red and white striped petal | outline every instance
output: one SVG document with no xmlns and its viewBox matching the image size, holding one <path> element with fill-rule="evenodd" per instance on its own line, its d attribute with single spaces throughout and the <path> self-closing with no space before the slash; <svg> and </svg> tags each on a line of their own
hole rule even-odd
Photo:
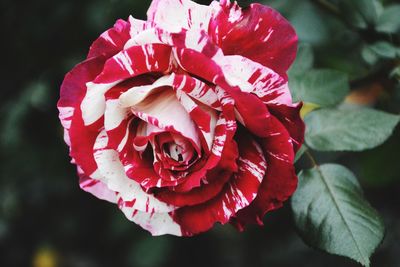
<svg viewBox="0 0 400 267">
<path fill-rule="evenodd" d="M 160 191 L 155 193 L 155 196 L 162 201 L 178 207 L 189 206 L 197 205 L 205 202 L 211 199 L 221 192 L 222 189 L 225 184 L 230 179 L 233 174 L 229 171 L 224 170 L 220 169 L 214 169 L 207 172 L 206 177 L 207 180 L 213 180 L 213 183 L 205 184 L 199 187 L 193 188 L 192 190 L 185 192 L 179 192 L 173 191 L 169 189 L 163 189 L 162 187 Z"/>
<path fill-rule="evenodd" d="M 135 97 L 135 89 L 128 91 L 121 96 L 121 102 L 130 106 L 131 110 L 135 115 L 148 123 L 165 130 L 170 130 L 178 132 L 192 141 L 195 146 L 198 153 L 200 153 L 201 145 L 196 126 L 188 113 L 180 103 L 176 96 L 174 91 L 170 88 L 164 88 L 159 92 L 149 96 L 147 92 L 143 93 L 148 97 Z M 137 95 L 140 95 L 139 91 Z M 133 101 L 130 101 L 132 97 Z"/>
<path fill-rule="evenodd" d="M 113 28 L 110 29 L 101 34 L 99 38 L 94 41 L 90 48 L 87 58 L 102 56 L 108 58 L 116 54 L 122 50 L 125 44 L 130 38 L 130 29 L 132 26 L 132 24 L 121 19 L 120 19 L 114 24 Z"/>
<path fill-rule="evenodd" d="M 268 106 L 270 113 L 277 118 L 286 129 L 290 135 L 293 144 L 294 152 L 297 152 L 300 148 L 304 141 L 305 124 L 300 115 L 300 111 L 302 107 L 302 103 L 291 106 L 270 104 Z"/>
<path fill-rule="evenodd" d="M 208 170 L 203 181 L 204 182 L 201 186 L 193 188 L 190 191 L 182 192 L 173 191 L 168 188 L 161 189 L 155 193 L 155 196 L 162 201 L 172 205 L 181 207 L 184 206 L 191 206 L 206 202 L 220 193 L 224 186 L 238 169 L 237 162 L 238 156 L 239 154 L 237 145 L 235 141 L 231 139 L 231 141 L 226 142 L 221 158 L 216 167 Z"/>
<path fill-rule="evenodd" d="M 126 145 L 129 132 L 129 126 L 133 118 L 133 116 L 129 108 L 124 108 L 121 104 L 120 106 L 119 96 L 133 87 L 142 86 L 148 84 L 154 83 L 154 78 L 145 76 L 141 76 L 134 79 L 122 82 L 110 89 L 105 95 L 106 102 L 106 106 L 104 116 L 104 127 L 107 132 L 109 138 L 108 145 L 111 148 L 121 152 Z"/>
<path fill-rule="evenodd" d="M 187 192 L 197 187 L 201 186 L 201 182 L 207 182 L 206 175 L 207 171 L 217 166 L 221 159 L 225 144 L 232 136 L 228 134 L 229 130 L 229 127 L 225 118 L 223 114 L 220 114 L 215 127 L 214 137 L 211 152 L 203 162 L 205 164 L 198 169 L 194 170 L 188 169 L 189 173 L 185 178 L 183 182 L 173 188 L 174 191 L 179 192 Z M 201 164 L 197 163 L 194 167 L 197 167 Z M 204 160 L 204 154 L 203 157 Z"/>
<path fill-rule="evenodd" d="M 255 223 L 262 224 L 262 219 L 265 213 L 267 212 L 281 207 L 284 201 L 288 199 L 292 195 L 296 188 L 297 184 L 297 177 L 293 166 L 294 154 L 292 142 L 288 132 L 280 122 L 275 118 L 273 118 L 275 125 L 274 127 L 277 134 L 261 140 L 261 144 L 267 164 L 267 170 L 266 175 L 258 192 L 255 200 L 246 208 L 238 212 L 234 224 L 241 230 L 246 223 Z"/>
<path fill-rule="evenodd" d="M 133 46 L 140 46 L 148 44 L 163 44 L 168 45 L 172 47 L 177 47 L 191 49 L 202 53 L 209 57 L 218 57 L 223 56 L 223 52 L 212 40 L 205 30 L 182 30 L 178 32 L 170 32 L 162 28 L 158 27 L 154 27 L 152 28 L 148 28 L 137 34 L 126 42 L 123 49 L 127 49 Z"/>
<path fill-rule="evenodd" d="M 276 103 L 288 105 L 292 105 L 292 98 L 288 87 L 287 80 L 272 70 L 256 62 L 241 56 L 223 56 L 216 62 L 221 68 L 228 83 L 233 86 L 237 86 L 244 92 L 252 93 L 256 95 L 266 103 Z"/>
<path fill-rule="evenodd" d="M 101 72 L 102 66 L 105 62 L 105 58 L 101 57 L 94 58 L 88 59 L 77 65 L 68 73 L 67 73 L 61 86 L 60 94 L 60 98 L 57 104 L 60 113 L 59 117 L 65 129 L 69 129 L 71 125 L 71 121 L 73 117 L 74 109 L 78 107 L 84 96 L 86 92 L 86 83 L 94 78 Z"/>
<path fill-rule="evenodd" d="M 79 182 L 81 189 L 92 194 L 98 198 L 113 203 L 117 203 L 117 193 L 111 190 L 102 182 L 98 180 L 93 179 L 85 175 L 82 170 L 78 167 L 78 173 L 80 177 Z"/>
<path fill-rule="evenodd" d="M 127 119 L 130 113 L 130 110 L 121 106 L 120 103 L 119 99 L 110 99 L 106 101 L 106 104 L 104 116 L 104 127 L 106 131 L 110 131 L 119 127 L 124 120 Z"/>
<path fill-rule="evenodd" d="M 70 144 L 70 155 L 73 162 L 80 166 L 86 175 L 93 173 L 97 168 L 96 164 L 93 158 L 92 151 L 93 145 L 102 123 L 100 121 L 90 127 L 86 127 L 83 122 L 80 108 L 79 107 L 80 103 L 86 92 L 86 83 L 96 77 L 100 72 L 105 59 L 102 57 L 88 59 L 74 67 L 65 77 L 61 87 L 60 96 L 57 106 L 60 112 L 60 118 L 64 126 L 64 139 Z"/>
<path fill-rule="evenodd" d="M 128 19 L 130 26 L 129 32 L 131 40 L 133 38 L 134 38 L 142 32 L 150 28 L 156 27 L 155 26 L 155 24 L 151 22 L 136 19 L 130 15 Z"/>
<path fill-rule="evenodd" d="M 153 0 L 150 7 L 147 12 L 148 20 L 154 22 L 160 27 L 171 32 L 178 32 L 184 29 L 200 29 L 207 30 L 212 14 L 214 11 L 213 7 L 201 5 L 189 0 Z"/>
<path fill-rule="evenodd" d="M 152 142 L 153 138 L 158 134 L 165 131 L 149 124 L 136 118 L 132 123 L 128 123 L 127 130 L 131 129 L 128 134 L 128 138 L 119 144 L 119 148 L 117 150 L 119 153 L 119 157 L 124 167 L 127 176 L 138 183 L 147 190 L 154 187 L 175 186 L 178 182 L 174 176 L 168 175 L 168 177 L 162 175 L 155 169 L 157 161 L 153 162 L 156 158 L 153 154 L 155 153 L 153 146 L 151 154 L 145 152 L 148 142 Z M 162 167 L 160 171 L 165 171 Z M 133 125 L 133 127 L 129 127 L 129 125 Z"/>
<path fill-rule="evenodd" d="M 105 100 L 105 93 L 116 85 L 120 81 L 116 81 L 116 82 L 104 84 L 97 84 L 89 81 L 86 85 L 87 89 L 86 94 L 81 103 L 80 107 L 82 111 L 82 116 L 85 126 L 90 125 L 100 119 L 104 114 L 106 105 Z"/>
<path fill-rule="evenodd" d="M 220 110 L 220 104 L 218 100 L 218 97 L 212 88 L 199 80 L 187 75 L 178 75 L 173 73 L 170 75 L 166 75 L 160 78 L 151 85 L 135 87 L 127 91 L 120 96 L 121 105 L 124 107 L 129 107 L 138 103 L 145 99 L 148 96 L 163 89 L 159 87 L 169 86 L 176 90 L 177 97 L 192 119 L 200 129 L 207 144 L 209 150 L 211 147 L 214 134 L 214 129 L 217 118 L 217 113 L 212 109 Z M 193 98 L 201 103 L 195 103 L 192 98 Z M 207 107 L 208 106 L 212 107 L 213 109 Z"/>
<path fill-rule="evenodd" d="M 142 211 L 149 212 L 153 210 L 156 212 L 168 212 L 174 210 L 175 207 L 162 202 L 157 199 L 151 194 L 144 192 L 139 184 L 135 181 L 127 177 L 123 166 L 119 158 L 118 152 L 107 147 L 108 137 L 104 129 L 97 137 L 94 147 L 94 157 L 98 166 L 98 176 L 91 178 L 96 178 L 104 183 L 111 190 L 117 193 L 117 197 L 120 198 L 119 202 L 122 203 L 127 202 L 131 203 L 133 208 Z"/>
<path fill-rule="evenodd" d="M 179 65 L 188 72 L 213 83 L 222 88 L 220 89 L 230 97 L 228 98 L 224 98 L 230 106 L 233 99 L 238 119 L 241 122 L 254 134 L 261 137 L 266 137 L 275 133 L 269 125 L 272 123 L 270 121 L 271 115 L 263 102 L 255 95 L 241 91 L 239 87 L 233 87 L 226 81 L 221 67 L 216 63 L 221 59 L 219 58 L 211 59 L 200 53 L 189 49 L 174 49 Z"/>
<path fill-rule="evenodd" d="M 74 111 L 75 108 L 73 107 L 64 107 L 60 106 L 59 108 L 58 106 L 59 114 L 59 118 L 64 129 L 64 139 L 65 143 L 69 146 L 71 145 L 70 139 L 69 130 L 70 129 Z"/>
<path fill-rule="evenodd" d="M 240 55 L 250 59 L 263 65 L 286 77 L 286 72 L 294 60 L 297 49 L 297 36 L 293 28 L 288 21 L 272 8 L 258 4 L 251 4 L 248 8 L 242 9 L 235 3 L 228 4 L 228 0 L 213 16 L 210 23 L 209 33 L 215 41 L 222 49 L 225 55 Z"/>
<path fill-rule="evenodd" d="M 134 86 L 125 92 L 122 93 L 119 97 L 120 102 L 122 107 L 130 107 L 135 105 L 141 102 L 151 95 L 161 90 L 168 90 L 171 88 L 161 88 L 164 87 L 170 87 L 175 86 L 171 80 L 171 75 L 165 75 L 155 81 L 151 84 L 146 85 Z"/>
<path fill-rule="evenodd" d="M 143 74 L 153 72 L 165 72 L 169 70 L 171 66 L 171 47 L 163 44 L 147 44 L 149 45 L 134 46 L 120 52 L 105 62 L 103 70 L 101 74 L 97 76 L 93 82 L 97 84 L 107 84 L 116 82 Z"/>
<path fill-rule="evenodd" d="M 150 72 L 165 71 L 169 69 L 170 59 L 170 48 L 162 45 L 145 45 L 147 46 L 132 47 L 119 53 L 110 59 L 106 61 L 102 73 L 96 77 L 95 81 L 86 83 L 87 90 L 86 94 L 81 103 L 82 114 L 85 125 L 89 125 L 95 122 L 103 116 L 105 109 L 105 94 L 108 91 L 124 79 Z"/>
<path fill-rule="evenodd" d="M 179 90 L 176 93 L 179 100 L 182 105 L 189 114 L 193 121 L 197 125 L 201 132 L 207 145 L 207 150 L 210 150 L 212 147 L 212 141 L 214 137 L 215 128 L 218 117 L 217 112 L 207 106 L 199 105 L 195 102 L 186 94 Z"/>
<path fill-rule="evenodd" d="M 144 229 L 148 231 L 154 236 L 156 236 L 168 234 L 178 236 L 182 236 L 181 226 L 173 220 L 172 216 L 168 213 L 145 212 L 139 211 L 128 205 L 121 205 L 120 208 L 123 212 L 125 214 L 126 218 L 140 226 Z"/>
<path fill-rule="evenodd" d="M 256 142 L 246 136 L 242 136 L 238 141 L 240 157 L 238 163 L 239 170 L 217 196 L 211 200 L 195 206 L 183 207 L 172 212 L 174 219 L 181 227 L 184 236 L 189 236 L 206 231 L 212 227 L 217 222 L 224 224 L 228 222 L 233 215 L 238 211 L 248 206 L 256 197 L 267 167 L 266 162 L 260 147 Z"/>
<path fill-rule="evenodd" d="M 172 87 L 178 91 L 182 91 L 194 99 L 212 108 L 217 110 L 221 110 L 221 105 L 219 102 L 218 97 L 213 88 L 202 81 L 196 78 L 189 75 L 185 75 L 172 73 L 170 76 L 171 83 L 174 85 Z"/>
</svg>

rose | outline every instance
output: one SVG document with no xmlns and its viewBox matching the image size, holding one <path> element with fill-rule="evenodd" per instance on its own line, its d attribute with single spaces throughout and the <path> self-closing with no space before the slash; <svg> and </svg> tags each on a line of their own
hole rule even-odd
<svg viewBox="0 0 400 267">
<path fill-rule="evenodd" d="M 293 166 L 294 154 L 303 143 L 304 125 L 299 115 L 300 104 L 293 104 L 288 88 L 286 71 L 295 58 L 297 37 L 289 23 L 273 9 L 256 3 L 243 10 L 237 4 L 222 0 L 205 6 L 186 0 L 154 0 L 149 8 L 147 22 L 130 17 L 128 21 L 118 20 L 114 27 L 103 33 L 92 45 L 86 60 L 73 68 L 66 76 L 61 87 L 61 96 L 58 103 L 65 141 L 69 145 L 72 162 L 77 165 L 81 188 L 104 200 L 116 203 L 128 218 L 154 235 L 169 234 L 190 236 L 210 229 L 214 223 L 231 223 L 241 230 L 246 223 L 261 223 L 266 212 L 280 207 L 296 188 L 297 180 Z"/>
</svg>

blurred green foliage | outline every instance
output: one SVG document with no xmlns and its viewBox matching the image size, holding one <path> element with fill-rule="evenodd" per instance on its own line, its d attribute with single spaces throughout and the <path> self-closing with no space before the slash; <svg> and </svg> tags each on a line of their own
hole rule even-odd
<svg viewBox="0 0 400 267">
<path fill-rule="evenodd" d="M 265 217 L 265 227 L 250 226 L 244 233 L 238 233 L 229 226 L 223 227 L 216 226 L 214 230 L 193 238 L 153 237 L 126 219 L 116 206 L 98 200 L 79 189 L 74 167 L 69 163 L 68 150 L 62 139 L 62 130 L 57 117 L 56 103 L 63 75 L 84 57 L 92 41 L 119 18 L 127 18 L 130 14 L 143 20 L 150 1 L 118 0 L 39 0 L 35 1 L 5 0 L 0 2 L 1 33 L 3 46 L 3 57 L 0 123 L 0 266 L 70 266 L 74 267 L 115 266 L 267 266 L 281 267 L 302 266 L 358 266 L 346 259 L 317 252 L 305 246 L 295 232 L 288 206 Z M 352 0 L 264 0 L 263 4 L 268 4 L 277 9 L 292 22 L 297 31 L 302 47 L 306 47 L 291 73 L 290 78 L 308 69 L 328 69 L 348 77 L 351 93 L 346 99 L 346 105 L 362 105 L 371 106 L 393 113 L 400 114 L 400 49 L 399 24 L 400 8 L 396 1 Z M 400 204 L 400 165 L 398 161 L 400 131 L 398 128 L 389 141 L 379 148 L 359 153 L 315 154 L 320 162 L 340 162 L 355 171 L 371 202 L 383 215 L 388 230 L 383 244 L 372 260 L 374 266 L 400 267 L 400 216 L 398 208 Z M 298 165 L 299 169 L 308 164 L 301 160 Z M 243 7 L 252 1 L 238 1 Z"/>
</svg>

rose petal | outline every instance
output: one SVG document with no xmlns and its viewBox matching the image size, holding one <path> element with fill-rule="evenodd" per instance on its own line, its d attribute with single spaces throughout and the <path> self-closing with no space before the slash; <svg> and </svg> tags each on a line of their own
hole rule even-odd
<svg viewBox="0 0 400 267">
<path fill-rule="evenodd" d="M 238 120 L 244 124 L 251 132 L 260 137 L 266 137 L 275 133 L 270 126 L 272 117 L 264 103 L 255 95 L 241 91 L 238 87 L 233 87 L 226 81 L 221 68 L 217 63 L 217 62 L 196 51 L 188 49 L 175 49 L 179 65 L 188 72 L 204 79 L 218 85 L 231 99 L 226 98 L 229 102 L 234 101 L 234 103 L 237 113 Z M 216 59 L 215 60 L 220 61 L 220 59 Z"/>
<path fill-rule="evenodd" d="M 202 53 L 209 57 L 219 56 L 223 55 L 222 51 L 212 40 L 209 36 L 206 31 L 200 30 L 183 30 L 174 33 L 167 31 L 162 28 L 156 27 L 152 27 L 154 28 L 149 28 L 139 33 L 127 41 L 123 49 L 127 49 L 133 46 L 140 46 L 148 44 L 164 44 L 168 45 L 172 47 L 178 47 L 192 49 Z"/>
<path fill-rule="evenodd" d="M 241 56 L 226 56 L 219 59 L 216 63 L 222 68 L 225 77 L 229 84 L 233 86 L 237 86 L 244 92 L 252 93 L 256 95 L 266 103 L 274 103 L 292 105 L 292 98 L 287 84 L 287 80 L 272 70 L 256 62 Z"/>
<path fill-rule="evenodd" d="M 148 29 L 149 28 L 151 28 L 155 27 L 155 24 L 151 22 L 142 20 L 136 19 L 130 15 L 128 19 L 128 20 L 130 24 L 130 28 L 129 32 L 130 34 L 130 38 L 134 38 L 142 32 Z M 122 50 L 124 49 L 119 49 Z"/>
<path fill-rule="evenodd" d="M 132 112 L 138 117 L 147 122 L 163 130 L 178 132 L 192 141 L 196 149 L 200 154 L 201 145 L 196 126 L 186 111 L 180 103 L 172 89 L 167 88 L 156 94 L 152 95 L 133 105 L 131 107 Z"/>
<path fill-rule="evenodd" d="M 297 152 L 299 148 L 300 148 L 304 141 L 304 137 L 305 125 L 303 121 L 300 116 L 300 111 L 302 107 L 302 103 L 291 106 L 282 105 L 268 104 L 268 108 L 272 115 L 276 117 L 285 127 L 289 133 L 291 137 L 292 143 L 294 148 L 294 152 Z"/>
<path fill-rule="evenodd" d="M 168 189 L 155 193 L 155 196 L 162 201 L 169 204 L 176 206 L 191 206 L 203 203 L 209 200 L 217 195 L 222 189 L 225 183 L 229 180 L 233 173 L 220 169 L 213 169 L 206 174 L 206 179 L 211 179 L 215 181 L 213 183 L 205 184 L 200 187 L 193 188 L 192 190 L 185 192 L 180 192 L 172 191 Z"/>
<path fill-rule="evenodd" d="M 192 188 L 190 191 L 182 192 L 173 191 L 169 189 L 161 189 L 155 193 L 155 196 L 164 202 L 176 206 L 190 206 L 199 204 L 207 201 L 216 196 L 222 189 L 225 184 L 238 169 L 236 161 L 239 153 L 236 142 L 232 140 L 226 143 L 220 161 L 216 167 L 208 171 L 205 176 L 206 184 L 202 184 L 200 187 Z"/>
<path fill-rule="evenodd" d="M 147 190 L 154 187 L 174 186 L 179 182 L 172 177 L 168 176 L 169 179 L 165 179 L 159 173 L 154 170 L 153 164 L 156 164 L 152 161 L 154 160 L 153 152 L 149 153 L 145 150 L 148 142 L 157 134 L 163 130 L 160 129 L 137 119 L 133 122 L 128 123 L 126 127 L 127 131 L 127 138 L 123 140 L 124 142 L 118 145 L 119 157 L 124 167 L 127 176 L 138 183 Z M 143 144 L 139 139 L 143 139 Z M 136 150 L 140 148 L 140 152 Z M 144 147 L 137 147 L 142 146 Z"/>
<path fill-rule="evenodd" d="M 192 189 L 201 185 L 201 180 L 205 179 L 207 171 L 215 167 L 219 162 L 222 156 L 222 153 L 226 142 L 229 141 L 232 136 L 228 135 L 229 127 L 225 118 L 223 114 L 220 114 L 219 118 L 216 124 L 215 128 L 213 144 L 211 152 L 208 156 L 202 163 L 205 163 L 200 168 L 195 170 L 189 169 L 188 174 L 185 178 L 182 183 L 181 183 L 171 189 L 177 192 L 186 192 Z M 193 166 L 194 168 L 198 167 L 201 163 L 198 163 Z"/>
<path fill-rule="evenodd" d="M 144 212 L 139 211 L 131 207 L 125 205 L 121 205 L 120 208 L 128 219 L 139 225 L 144 229 L 148 231 L 154 236 L 169 234 L 177 236 L 182 236 L 181 227 L 174 220 L 173 222 L 172 216 L 168 213 Z"/>
<path fill-rule="evenodd" d="M 212 108 L 217 110 L 221 110 L 221 105 L 219 102 L 218 97 L 213 88 L 202 81 L 191 76 L 172 73 L 170 76 L 171 83 L 173 88 L 181 91 L 200 102 Z"/>
<path fill-rule="evenodd" d="M 84 121 L 86 126 L 95 122 L 104 114 L 105 106 L 105 93 L 124 79 L 131 77 L 140 75 L 149 72 L 165 71 L 169 68 L 170 58 L 170 48 L 162 45 L 146 45 L 148 46 L 132 47 L 119 53 L 112 58 L 107 60 L 104 66 L 103 71 L 93 82 L 88 82 L 86 95 L 82 101 L 81 106 Z M 135 60 L 131 61 L 133 57 Z"/>
<path fill-rule="evenodd" d="M 206 105 L 216 109 L 220 109 L 218 98 L 213 89 L 201 81 L 186 75 L 178 75 L 174 74 L 164 76 L 160 78 L 151 85 L 132 88 L 120 96 L 121 105 L 125 107 L 129 107 L 143 101 L 148 96 L 160 90 L 160 87 L 167 86 L 171 86 L 176 92 L 178 99 L 189 115 L 201 131 L 209 150 L 211 147 L 214 134 L 214 129 L 217 118 L 216 112 L 212 109 L 207 107 Z M 194 98 L 205 105 L 202 105 L 193 101 L 190 97 Z"/>
<path fill-rule="evenodd" d="M 79 182 L 81 189 L 92 194 L 98 198 L 113 203 L 117 203 L 117 199 L 116 192 L 113 191 L 108 188 L 105 184 L 98 180 L 92 179 L 89 177 L 83 174 L 82 170 L 78 167 L 78 173 L 80 177 Z"/>
<path fill-rule="evenodd" d="M 119 203 L 127 202 L 131 202 L 133 208 L 142 211 L 149 212 L 154 209 L 155 212 L 168 212 L 175 209 L 175 207 L 162 202 L 157 199 L 151 194 L 144 192 L 139 184 L 135 181 L 127 177 L 123 166 L 119 158 L 118 152 L 107 147 L 108 139 L 106 132 L 103 130 L 97 137 L 94 147 L 94 157 L 98 166 L 98 175 L 94 178 L 101 181 L 111 190 L 117 192 L 117 197 L 120 198 Z"/>
<path fill-rule="evenodd" d="M 133 115 L 131 114 L 130 109 L 124 108 L 121 106 L 118 99 L 121 94 L 129 90 L 130 88 L 144 85 L 153 83 L 154 79 L 151 77 L 145 76 L 141 76 L 120 83 L 115 86 L 106 92 L 105 96 L 106 102 L 106 106 L 104 116 L 104 127 L 107 132 L 109 138 L 108 145 L 111 148 L 116 150 L 120 152 L 125 145 L 126 144 L 129 130 L 129 125 Z"/>
<path fill-rule="evenodd" d="M 95 78 L 101 71 L 106 58 L 102 57 L 97 57 L 88 59 L 75 66 L 71 71 L 66 74 L 60 89 L 60 98 L 57 104 L 57 107 L 65 108 L 72 107 L 74 108 L 77 107 L 84 96 L 86 92 L 86 83 Z M 66 113 L 63 113 L 65 118 Z"/>
<path fill-rule="evenodd" d="M 201 107 L 196 103 L 187 95 L 181 91 L 177 91 L 176 94 L 178 99 L 182 105 L 189 114 L 192 120 L 197 126 L 201 131 L 207 142 L 208 146 L 207 148 L 210 149 L 211 145 L 210 139 L 214 137 L 214 129 L 217 119 L 217 113 L 213 110 L 206 107 Z"/>
<path fill-rule="evenodd" d="M 211 200 L 195 206 L 183 207 L 172 212 L 174 220 L 180 225 L 184 236 L 190 236 L 208 230 L 213 226 L 215 222 L 219 222 L 223 224 L 227 223 L 231 217 L 239 210 L 249 205 L 257 195 L 257 191 L 264 176 L 266 168 L 265 160 L 260 147 L 250 136 L 239 136 L 238 141 L 240 158 L 238 162 L 239 171 L 217 196 Z"/>
<path fill-rule="evenodd" d="M 271 210 L 281 207 L 283 202 L 291 196 L 295 190 L 297 185 L 297 177 L 293 166 L 294 156 L 293 146 L 289 135 L 285 128 L 278 120 L 274 118 L 275 126 L 275 130 L 278 134 L 262 139 L 262 146 L 267 164 L 267 171 L 265 177 L 254 201 L 247 207 L 237 213 L 234 223 L 241 230 L 246 223 L 255 223 L 262 224 L 262 219 L 265 213 Z"/>
<path fill-rule="evenodd" d="M 173 32 L 178 32 L 184 29 L 202 29 L 207 30 L 208 26 L 213 10 L 211 7 L 198 4 L 189 0 L 153 0 L 147 12 L 148 20 L 155 23 L 166 30 Z"/>
<path fill-rule="evenodd" d="M 89 175 L 98 169 L 91 153 L 93 145 L 102 123 L 100 121 L 90 127 L 86 127 L 84 126 L 79 105 L 86 92 L 86 83 L 97 75 L 101 71 L 101 67 L 105 60 L 103 57 L 94 58 L 88 59 L 74 67 L 65 77 L 61 86 L 60 99 L 57 104 L 60 112 L 60 118 L 64 126 L 64 138 L 70 145 L 70 155 L 76 164 L 80 166 L 85 174 Z"/>
<path fill-rule="evenodd" d="M 225 55 L 240 55 L 266 66 L 283 76 L 286 77 L 286 72 L 294 60 L 297 49 L 297 36 L 293 28 L 288 21 L 272 8 L 258 4 L 252 4 L 247 8 L 242 10 L 235 2 L 222 7 L 219 12 L 214 15 L 210 23 L 209 33 L 223 50 Z"/>
<path fill-rule="evenodd" d="M 170 67 L 171 61 L 171 47 L 161 44 L 147 44 L 149 45 L 138 46 L 134 46 L 120 52 L 106 61 L 102 72 L 94 81 L 95 84 L 106 84 L 111 83 L 146 73 L 155 72 L 166 72 Z"/>
<path fill-rule="evenodd" d="M 87 58 L 102 56 L 108 58 L 116 54 L 121 51 L 127 41 L 129 40 L 130 36 L 129 31 L 130 33 L 131 23 L 125 21 L 121 19 L 118 19 L 112 28 L 108 30 L 101 34 L 99 38 L 94 41 L 90 48 Z"/>
</svg>

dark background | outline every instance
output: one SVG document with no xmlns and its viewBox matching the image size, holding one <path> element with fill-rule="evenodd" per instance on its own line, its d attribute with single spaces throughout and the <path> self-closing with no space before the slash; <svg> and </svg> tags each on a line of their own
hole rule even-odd
<svg viewBox="0 0 400 267">
<path fill-rule="evenodd" d="M 179 238 L 170 236 L 154 237 L 126 219 L 116 206 L 100 200 L 80 190 L 74 166 L 69 163 L 68 150 L 62 139 L 62 129 L 58 120 L 56 104 L 63 75 L 84 58 L 92 41 L 102 32 L 111 27 L 117 18 L 127 18 L 131 13 L 134 17 L 144 19 L 150 1 L 124 0 L 38 0 L 34 1 L 2 0 L 0 4 L 1 33 L 0 148 L 0 266 L 68 267 L 127 266 L 264 266 L 279 267 L 304 266 L 359 266 L 349 260 L 314 250 L 305 246 L 296 234 L 289 201 L 284 208 L 266 215 L 264 227 L 251 226 L 243 233 L 236 232 L 231 226 L 217 226 L 210 232 L 191 238 Z M 388 78 L 388 72 L 394 61 L 381 60 L 371 65 L 362 60 L 361 51 L 364 45 L 383 37 L 369 29 L 359 30 L 348 27 L 345 14 L 333 14 L 318 1 L 300 0 L 264 1 L 283 13 L 295 26 L 301 41 L 312 45 L 315 53 L 317 66 L 337 69 L 348 73 L 355 94 L 348 100 L 374 106 L 393 113 L 400 113 L 400 90 L 396 82 Z M 334 161 L 346 165 L 357 174 L 369 200 L 380 212 L 384 218 L 387 229 L 385 240 L 373 258 L 373 266 L 400 267 L 400 162 L 398 154 L 400 146 L 400 132 L 398 128 L 389 141 L 379 148 L 361 153 L 316 154 L 319 162 Z M 307 166 L 307 162 L 299 162 L 299 168 Z M 250 1 L 239 1 L 242 6 L 248 5 Z M 384 1 L 385 5 L 396 1 Z"/>
</svg>

